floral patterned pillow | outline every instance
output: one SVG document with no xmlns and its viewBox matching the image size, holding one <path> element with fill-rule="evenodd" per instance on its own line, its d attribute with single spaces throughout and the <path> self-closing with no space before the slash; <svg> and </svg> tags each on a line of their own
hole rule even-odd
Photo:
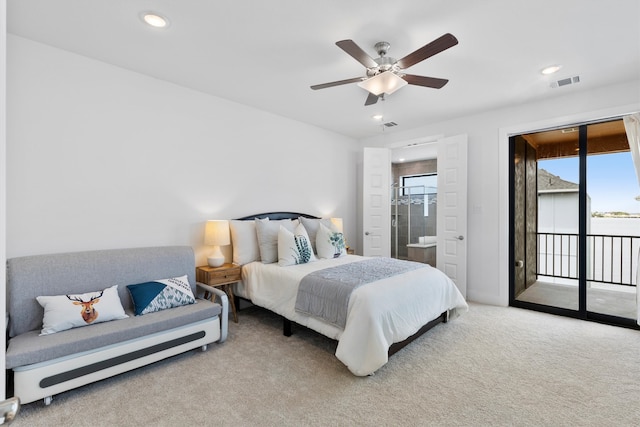
<svg viewBox="0 0 640 427">
<path fill-rule="evenodd" d="M 333 230 L 320 223 L 316 238 L 316 249 L 319 258 L 337 258 L 347 254 L 346 249 L 344 234 Z"/>
</svg>

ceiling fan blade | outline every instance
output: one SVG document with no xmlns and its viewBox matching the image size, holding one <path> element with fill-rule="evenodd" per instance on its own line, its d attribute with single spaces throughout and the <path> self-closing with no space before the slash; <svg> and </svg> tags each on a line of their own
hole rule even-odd
<svg viewBox="0 0 640 427">
<path fill-rule="evenodd" d="M 342 85 L 352 83 L 359 82 L 363 80 L 363 78 L 359 77 L 355 78 L 354 78 L 337 81 L 321 84 L 319 84 L 311 86 L 311 89 L 315 90 L 322 89 L 330 87 Z"/>
<path fill-rule="evenodd" d="M 379 96 L 371 93 L 369 93 L 364 105 L 366 106 L 375 104 L 376 103 L 377 103 Z"/>
<path fill-rule="evenodd" d="M 401 69 L 406 69 L 413 65 L 426 59 L 443 51 L 458 44 L 456 37 L 449 33 L 447 33 L 437 39 L 427 44 L 396 62 Z"/>
<path fill-rule="evenodd" d="M 356 44 L 353 40 L 348 39 L 336 42 L 336 45 L 363 65 L 368 68 L 377 67 L 378 65 L 371 56 L 370 56 Z"/>
<path fill-rule="evenodd" d="M 427 87 L 439 89 L 448 83 L 448 79 L 443 79 L 430 77 L 407 74 L 405 74 L 402 78 L 409 84 Z"/>
</svg>

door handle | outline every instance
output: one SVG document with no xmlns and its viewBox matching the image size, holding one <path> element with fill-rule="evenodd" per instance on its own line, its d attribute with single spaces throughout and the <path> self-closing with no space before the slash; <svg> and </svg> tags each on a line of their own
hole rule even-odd
<svg viewBox="0 0 640 427">
<path fill-rule="evenodd" d="M 464 240 L 464 236 L 460 235 L 461 236 L 457 236 L 454 238 L 461 241 Z"/>
<path fill-rule="evenodd" d="M 370 234 L 367 230 L 364 234 L 367 236 L 370 235 Z"/>
</svg>

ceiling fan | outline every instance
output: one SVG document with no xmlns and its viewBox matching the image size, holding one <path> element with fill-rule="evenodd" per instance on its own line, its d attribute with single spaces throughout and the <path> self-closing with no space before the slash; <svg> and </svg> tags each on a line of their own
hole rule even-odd
<svg viewBox="0 0 640 427">
<path fill-rule="evenodd" d="M 387 56 L 390 46 L 389 42 L 377 42 L 374 47 L 380 57 L 374 59 L 358 46 L 354 41 L 349 39 L 336 42 L 336 45 L 366 67 L 366 77 L 358 77 L 311 86 L 311 89 L 315 90 L 352 83 L 356 83 L 370 93 L 365 102 L 365 106 L 375 104 L 379 98 L 384 98 L 385 94 L 391 94 L 401 87 L 408 84 L 439 89 L 443 87 L 449 80 L 445 79 L 408 74 L 404 70 L 459 43 L 451 33 L 447 33 L 442 36 L 398 60 Z"/>
</svg>

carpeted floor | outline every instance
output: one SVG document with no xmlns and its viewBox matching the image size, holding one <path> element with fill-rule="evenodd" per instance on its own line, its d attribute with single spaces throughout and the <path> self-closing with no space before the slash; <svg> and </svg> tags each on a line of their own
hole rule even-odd
<svg viewBox="0 0 640 427">
<path fill-rule="evenodd" d="M 239 324 L 231 323 L 229 340 L 221 345 L 212 345 L 207 352 L 190 352 L 123 375 L 55 396 L 49 408 L 38 402 L 24 405 L 13 426 L 233 426 L 339 426 L 364 425 L 397 426 L 402 425 L 437 426 L 640 426 L 640 332 L 519 309 L 471 304 L 470 311 L 459 318 L 438 326 L 396 354 L 374 376 L 354 377 L 333 355 L 336 343 L 305 329 L 296 328 L 291 338 L 282 337 L 280 319 L 262 309 L 252 308 L 240 311 Z"/>
</svg>

